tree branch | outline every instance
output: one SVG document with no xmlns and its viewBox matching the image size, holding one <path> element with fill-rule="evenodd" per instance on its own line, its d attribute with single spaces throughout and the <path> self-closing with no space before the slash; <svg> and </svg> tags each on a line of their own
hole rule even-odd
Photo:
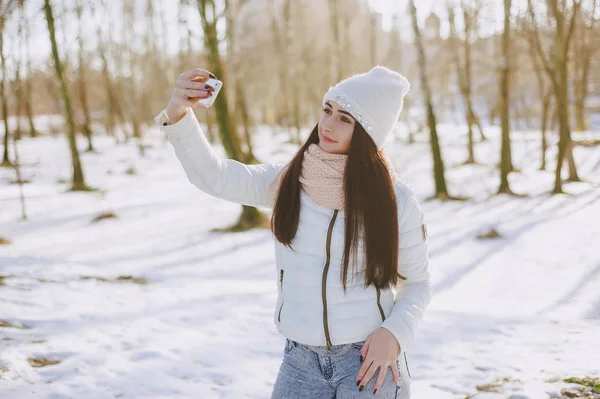
<svg viewBox="0 0 600 399">
<path fill-rule="evenodd" d="M 531 0 L 528 0 L 528 8 L 531 19 L 531 27 L 530 33 L 532 37 L 531 41 L 533 49 L 537 52 L 539 56 L 543 66 L 546 71 L 550 76 L 550 77 L 554 82 L 554 69 L 550 62 L 547 58 L 544 52 L 539 34 L 539 29 L 536 22 L 536 17 L 534 9 Z"/>
<path fill-rule="evenodd" d="M 572 16 L 571 17 L 569 26 L 566 38 L 565 37 L 564 59 L 568 59 L 567 58 L 569 47 L 573 34 L 576 18 L 576 17 L 581 6 L 581 0 L 574 0 Z"/>
</svg>

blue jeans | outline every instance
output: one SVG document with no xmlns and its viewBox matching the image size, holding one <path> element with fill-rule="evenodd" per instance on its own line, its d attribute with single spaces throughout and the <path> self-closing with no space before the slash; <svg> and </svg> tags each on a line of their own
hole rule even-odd
<svg viewBox="0 0 600 399">
<path fill-rule="evenodd" d="M 391 370 L 388 369 L 382 385 L 374 396 L 373 390 L 380 371 L 378 369 L 361 392 L 356 384 L 357 375 L 362 364 L 360 360 L 360 350 L 365 341 L 347 344 L 333 345 L 331 353 L 327 354 L 326 346 L 317 346 L 305 345 L 286 338 L 283 359 L 273 390 L 271 399 L 357 399 L 361 398 L 384 399 L 410 399 L 410 378 L 405 360 L 398 358 L 396 362 L 399 373 L 399 384 L 395 384 Z"/>
</svg>

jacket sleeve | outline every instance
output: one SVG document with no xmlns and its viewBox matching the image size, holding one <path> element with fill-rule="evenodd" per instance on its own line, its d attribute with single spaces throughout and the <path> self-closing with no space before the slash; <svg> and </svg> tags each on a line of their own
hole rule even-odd
<svg viewBox="0 0 600 399">
<path fill-rule="evenodd" d="M 231 159 L 222 159 L 211 146 L 204 134 L 191 108 L 188 108 L 184 117 L 179 121 L 173 124 L 160 127 L 172 145 L 189 181 L 201 190 L 215 197 L 244 205 L 269 208 L 273 206 L 273 199 L 269 194 L 267 189 L 269 184 L 284 165 L 280 164 L 269 164 L 247 165 Z"/>
<path fill-rule="evenodd" d="M 431 285 L 428 264 L 428 246 L 423 213 L 417 199 L 408 187 L 404 187 L 399 191 L 403 194 L 399 197 L 399 235 L 398 272 L 407 280 L 398 279 L 394 304 L 391 312 L 382 325 L 393 333 L 400 346 L 400 351 L 405 351 L 410 342 L 414 339 L 417 330 L 424 313 L 431 300 Z"/>
</svg>

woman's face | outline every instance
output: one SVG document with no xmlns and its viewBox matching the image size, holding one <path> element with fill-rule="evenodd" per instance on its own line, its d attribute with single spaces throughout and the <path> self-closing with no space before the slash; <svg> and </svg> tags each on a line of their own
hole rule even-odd
<svg viewBox="0 0 600 399">
<path fill-rule="evenodd" d="M 347 154 L 349 150 L 355 123 L 354 118 L 334 101 L 327 101 L 324 107 L 318 126 L 319 144 L 320 148 L 329 153 L 343 154 Z"/>
</svg>

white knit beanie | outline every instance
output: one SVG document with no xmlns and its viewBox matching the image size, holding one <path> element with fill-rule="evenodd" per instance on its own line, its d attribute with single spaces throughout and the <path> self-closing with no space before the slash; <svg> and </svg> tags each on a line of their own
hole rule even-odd
<svg viewBox="0 0 600 399">
<path fill-rule="evenodd" d="M 357 74 L 341 81 L 327 91 L 323 98 L 323 106 L 329 100 L 334 101 L 351 114 L 359 122 L 375 143 L 378 150 L 382 149 L 387 138 L 397 121 L 403 105 L 403 99 L 410 87 L 408 80 L 401 74 L 381 66 L 376 66 L 366 73 Z"/>
</svg>

